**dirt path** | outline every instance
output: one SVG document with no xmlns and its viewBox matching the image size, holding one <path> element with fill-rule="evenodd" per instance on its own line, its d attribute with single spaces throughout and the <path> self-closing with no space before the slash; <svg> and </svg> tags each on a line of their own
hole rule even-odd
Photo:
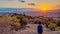
<svg viewBox="0 0 60 34">
<path fill-rule="evenodd" d="M 27 25 L 31 27 L 30 28 L 26 28 L 25 30 L 20 31 L 20 30 L 16 32 L 15 30 L 15 33 L 18 34 L 38 34 L 37 31 L 37 25 L 35 24 L 29 24 Z M 52 34 L 50 30 L 44 27 L 43 28 L 43 34 Z"/>
<path fill-rule="evenodd" d="M 26 26 L 30 26 L 30 27 L 23 30 L 19 30 L 17 31 L 13 30 L 9 30 L 9 28 L 6 29 L 5 27 L 6 31 L 5 33 L 3 30 L 0 30 L 0 34 L 38 34 L 37 31 L 37 24 L 29 24 Z M 45 27 L 43 25 L 43 34 L 60 34 L 60 32 L 59 32 L 53 31 L 55 32 L 51 31 Z"/>
</svg>

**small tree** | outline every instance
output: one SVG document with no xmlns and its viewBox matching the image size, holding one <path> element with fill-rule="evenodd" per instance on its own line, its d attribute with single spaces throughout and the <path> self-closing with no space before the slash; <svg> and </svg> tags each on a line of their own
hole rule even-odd
<svg viewBox="0 0 60 34">
<path fill-rule="evenodd" d="M 26 17 L 21 16 L 20 18 L 20 22 L 21 26 L 19 27 L 25 27 L 27 23 L 26 19 L 23 19 Z"/>
<path fill-rule="evenodd" d="M 60 21 L 58 21 L 57 24 L 57 26 L 60 26 Z"/>
<path fill-rule="evenodd" d="M 55 28 L 58 26 L 56 24 L 52 23 L 50 23 L 48 27 L 50 28 L 48 29 L 55 31 Z"/>
</svg>

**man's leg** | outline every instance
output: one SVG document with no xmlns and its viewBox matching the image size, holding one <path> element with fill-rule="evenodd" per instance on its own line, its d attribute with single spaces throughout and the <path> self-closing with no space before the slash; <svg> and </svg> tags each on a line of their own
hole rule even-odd
<svg viewBox="0 0 60 34">
<path fill-rule="evenodd" d="M 43 33 L 39 33 L 37 34 L 41 34 Z"/>
</svg>

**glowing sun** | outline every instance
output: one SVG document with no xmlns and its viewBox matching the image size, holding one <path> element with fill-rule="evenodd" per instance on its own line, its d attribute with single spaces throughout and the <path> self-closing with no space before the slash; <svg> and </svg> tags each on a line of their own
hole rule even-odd
<svg viewBox="0 0 60 34">
<path fill-rule="evenodd" d="M 47 13 L 48 10 L 50 10 L 48 6 L 44 6 L 40 7 L 41 12 L 43 13 Z"/>
<path fill-rule="evenodd" d="M 44 7 L 43 9 L 42 7 L 42 10 L 46 10 L 48 9 Z"/>
<path fill-rule="evenodd" d="M 39 8 L 43 11 L 44 11 L 51 9 L 47 6 L 42 6 Z"/>
<path fill-rule="evenodd" d="M 48 7 L 42 7 L 41 10 L 44 11 L 48 10 Z"/>
</svg>

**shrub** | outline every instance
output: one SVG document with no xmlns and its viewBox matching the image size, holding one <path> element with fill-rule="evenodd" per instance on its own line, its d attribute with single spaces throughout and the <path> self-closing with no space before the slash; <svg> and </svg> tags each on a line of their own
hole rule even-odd
<svg viewBox="0 0 60 34">
<path fill-rule="evenodd" d="M 52 23 L 51 22 L 48 26 L 50 30 L 56 31 L 55 30 L 55 28 L 58 26 L 56 24 Z"/>
<path fill-rule="evenodd" d="M 58 25 L 60 28 L 60 21 L 58 21 L 57 23 L 57 27 Z"/>
<path fill-rule="evenodd" d="M 60 27 L 56 27 L 55 29 L 56 31 L 60 31 Z"/>
</svg>

